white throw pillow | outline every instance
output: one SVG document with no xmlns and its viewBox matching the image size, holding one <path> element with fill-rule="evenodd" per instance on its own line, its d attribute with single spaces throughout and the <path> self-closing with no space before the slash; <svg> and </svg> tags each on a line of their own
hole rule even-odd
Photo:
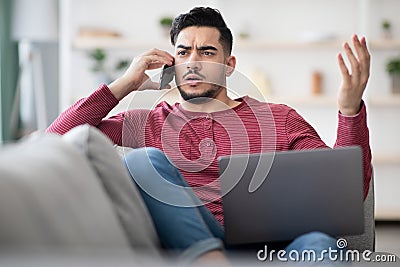
<svg viewBox="0 0 400 267">
<path fill-rule="evenodd" d="M 96 171 L 100 179 L 114 206 L 114 209 L 119 218 L 131 245 L 135 250 L 142 249 L 147 253 L 160 255 L 159 250 L 161 246 L 154 227 L 153 222 L 143 201 L 138 191 L 121 160 L 110 139 L 104 135 L 101 131 L 94 127 L 87 125 L 81 125 L 71 130 L 63 136 L 64 140 L 76 146 L 85 153 Z"/>
</svg>

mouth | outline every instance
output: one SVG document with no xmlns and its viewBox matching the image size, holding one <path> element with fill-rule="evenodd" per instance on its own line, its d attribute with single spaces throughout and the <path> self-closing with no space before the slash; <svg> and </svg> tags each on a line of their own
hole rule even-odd
<svg viewBox="0 0 400 267">
<path fill-rule="evenodd" d="M 185 83 L 191 86 L 196 86 L 200 83 L 203 82 L 203 79 L 199 76 L 195 74 L 191 74 L 187 75 L 184 79 Z"/>
</svg>

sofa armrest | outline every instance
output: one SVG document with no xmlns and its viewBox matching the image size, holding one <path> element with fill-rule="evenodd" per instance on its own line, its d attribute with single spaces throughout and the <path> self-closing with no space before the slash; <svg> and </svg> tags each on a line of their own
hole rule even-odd
<svg viewBox="0 0 400 267">
<path fill-rule="evenodd" d="M 28 139 L 2 147 L 0 151 L 0 251 L 4 250 L 16 252 L 23 250 L 29 251 L 34 250 L 72 250 L 121 249 L 130 252 L 130 247 L 127 239 L 110 201 L 88 160 L 79 150 L 63 141 L 61 137 L 51 134 L 47 134 Z"/>
<path fill-rule="evenodd" d="M 364 201 L 364 233 L 360 235 L 346 236 L 344 237 L 347 241 L 348 246 L 346 247 L 349 249 L 354 249 L 362 252 L 366 250 L 373 252 L 375 251 L 375 211 L 374 188 L 374 175 L 372 174 L 369 190 L 367 197 Z"/>
</svg>

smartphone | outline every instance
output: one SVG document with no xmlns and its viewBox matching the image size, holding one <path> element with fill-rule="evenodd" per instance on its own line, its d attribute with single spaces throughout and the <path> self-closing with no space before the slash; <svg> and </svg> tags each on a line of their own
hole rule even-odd
<svg viewBox="0 0 400 267">
<path fill-rule="evenodd" d="M 160 76 L 160 88 L 158 89 L 165 89 L 168 84 L 172 81 L 175 75 L 175 68 L 172 64 L 172 66 L 168 66 L 166 63 L 163 67 L 163 69 Z"/>
</svg>

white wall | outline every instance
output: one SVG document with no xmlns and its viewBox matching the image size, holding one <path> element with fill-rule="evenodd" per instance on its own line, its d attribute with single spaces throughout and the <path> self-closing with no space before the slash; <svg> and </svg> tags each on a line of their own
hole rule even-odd
<svg viewBox="0 0 400 267">
<path fill-rule="evenodd" d="M 57 43 L 42 43 L 37 45 L 39 50 L 41 50 L 43 67 L 44 79 L 44 86 L 46 93 L 46 99 L 47 119 L 48 125 L 55 120 L 59 113 L 59 90 L 58 92 L 59 84 L 59 77 L 58 72 L 59 68 L 58 45 Z"/>
</svg>

